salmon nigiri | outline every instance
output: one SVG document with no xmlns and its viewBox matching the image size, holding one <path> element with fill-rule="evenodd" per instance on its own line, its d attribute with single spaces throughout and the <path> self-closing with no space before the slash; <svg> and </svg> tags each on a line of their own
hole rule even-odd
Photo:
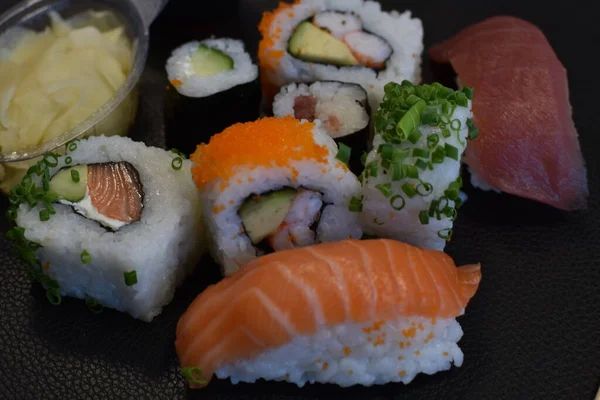
<svg viewBox="0 0 600 400">
<path fill-rule="evenodd" d="M 452 362 L 460 367 L 464 357 L 457 344 L 463 333 L 455 318 L 463 313 L 466 306 L 477 290 L 481 278 L 480 265 L 469 265 L 457 268 L 451 258 L 441 251 L 426 250 L 396 241 L 378 239 L 364 241 L 348 240 L 277 252 L 254 260 L 229 277 L 207 289 L 196 298 L 178 322 L 175 345 L 183 371 L 193 387 L 204 387 L 215 373 L 220 378 L 230 377 L 232 382 L 253 382 L 258 378 L 292 382 L 300 386 L 308 382 L 334 383 L 341 386 L 382 384 L 389 382 L 409 382 L 420 372 L 430 374 L 450 368 Z"/>
<path fill-rule="evenodd" d="M 472 183 L 483 188 L 491 187 L 501 191 L 542 202 L 564 210 L 584 209 L 587 204 L 588 186 L 585 166 L 572 116 L 566 71 L 542 31 L 532 23 L 513 17 L 501 16 L 488 19 L 464 29 L 448 40 L 431 47 L 429 56 L 436 62 L 450 62 L 463 84 L 474 88 L 473 111 L 475 124 L 479 130 L 479 137 L 469 143 L 466 152 L 466 161 L 473 174 Z"/>
</svg>

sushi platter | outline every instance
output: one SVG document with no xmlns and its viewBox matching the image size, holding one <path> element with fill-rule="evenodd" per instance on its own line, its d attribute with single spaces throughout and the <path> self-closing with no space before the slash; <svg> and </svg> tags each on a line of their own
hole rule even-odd
<svg viewBox="0 0 600 400">
<path fill-rule="evenodd" d="M 4 0 L 0 8 L 0 399 L 184 399 L 188 398 L 243 399 L 389 398 L 402 399 L 593 399 L 600 391 L 600 267 L 597 254 L 600 232 L 598 115 L 592 81 L 596 68 L 580 50 L 594 48 L 600 32 L 591 8 L 572 5 L 544 9 L 525 2 L 346 0 L 224 0 L 209 3 L 180 0 Z"/>
</svg>

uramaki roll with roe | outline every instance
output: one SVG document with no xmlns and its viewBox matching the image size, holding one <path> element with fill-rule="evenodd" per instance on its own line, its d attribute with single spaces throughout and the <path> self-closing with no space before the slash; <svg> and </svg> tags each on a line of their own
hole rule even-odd
<svg viewBox="0 0 600 400">
<path fill-rule="evenodd" d="M 420 63 L 423 46 L 423 28 L 420 19 L 412 18 L 410 10 L 400 13 L 396 11 L 382 12 L 380 4 L 374 1 L 354 0 L 297 0 L 292 4 L 281 2 L 276 10 L 264 13 L 259 27 L 262 37 L 259 46 L 259 64 L 265 107 L 270 108 L 273 97 L 283 85 L 294 82 L 310 82 L 318 80 L 329 80 L 358 83 L 368 92 L 371 108 L 376 109 L 383 96 L 383 86 L 386 82 L 407 80 L 418 84 L 421 79 Z"/>
<path fill-rule="evenodd" d="M 238 123 L 213 136 L 208 144 L 200 144 L 192 155 L 192 176 L 201 193 L 207 227 L 212 239 L 211 251 L 215 259 L 221 264 L 224 276 L 231 275 L 243 265 L 264 253 L 353 238 L 361 238 L 362 234 L 357 212 L 351 211 L 349 205 L 353 197 L 359 196 L 361 189 L 359 181 L 343 161 L 348 155 L 339 152 L 335 142 L 323 129 L 320 122 L 300 121 L 291 117 L 275 118 L 269 117 L 246 123 Z"/>
</svg>

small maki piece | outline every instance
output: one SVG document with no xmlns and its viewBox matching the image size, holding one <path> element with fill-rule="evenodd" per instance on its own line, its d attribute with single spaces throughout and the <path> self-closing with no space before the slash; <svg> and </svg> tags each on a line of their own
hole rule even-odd
<svg viewBox="0 0 600 400">
<path fill-rule="evenodd" d="M 456 91 L 436 83 L 429 85 L 414 85 L 405 80 L 400 84 L 392 82 L 385 86 L 385 96 L 374 116 L 375 135 L 372 149 L 368 154 L 362 176 L 363 187 L 361 209 L 361 222 L 366 233 L 380 237 L 391 238 L 430 249 L 443 250 L 447 241 L 451 238 L 453 224 L 462 201 L 460 190 L 462 185 L 460 174 L 461 158 L 469 139 L 469 128 L 472 116 L 471 107 L 472 90 L 468 88 Z"/>
<path fill-rule="evenodd" d="M 369 140 L 370 109 L 366 91 L 359 84 L 330 81 L 317 81 L 310 84 L 300 83 L 294 83 L 284 86 L 275 97 L 273 104 L 273 112 L 275 117 L 292 116 L 298 119 L 305 119 L 309 121 L 320 120 L 324 129 L 338 144 L 342 143 L 351 149 L 349 164 L 352 171 L 358 174 L 363 170 L 360 160 L 361 154 L 366 151 Z"/>
<path fill-rule="evenodd" d="M 188 379 L 191 388 L 199 389 L 208 385 L 212 378 L 231 379 L 232 383 L 245 382 L 253 383 L 260 379 L 291 382 L 301 387 L 308 383 L 328 383 L 346 387 L 357 385 L 371 386 L 395 382 L 408 384 L 419 374 L 432 374 L 462 365 L 465 357 L 459 346 L 463 332 L 457 318 L 461 316 L 476 293 L 482 277 L 480 264 L 465 265 L 457 268 L 453 260 L 443 252 L 422 249 L 388 239 L 372 240 L 347 240 L 316 245 L 268 255 L 250 262 L 234 275 L 226 278 L 198 296 L 182 316 L 177 325 L 175 345 L 183 375 Z"/>
<path fill-rule="evenodd" d="M 379 3 L 373 1 L 355 0 L 300 0 L 292 4 L 281 2 L 276 10 L 264 13 L 259 27 L 262 37 L 259 46 L 259 61 L 265 108 L 270 109 L 273 98 L 282 86 L 294 82 L 310 82 L 320 80 L 331 80 L 358 83 L 367 91 L 371 107 L 375 109 L 383 96 L 383 85 L 389 81 L 406 79 L 416 83 L 421 79 L 420 65 L 423 48 L 423 28 L 420 19 L 412 18 L 410 11 L 400 12 L 383 12 Z"/>
<path fill-rule="evenodd" d="M 258 79 L 258 68 L 253 62 L 242 41 L 228 38 L 211 38 L 205 40 L 188 42 L 175 49 L 166 63 L 166 69 L 169 81 L 165 98 L 166 138 L 168 147 L 178 149 L 188 154 L 194 151 L 197 143 L 208 141 L 211 135 L 219 132 L 233 123 L 251 121 L 258 117 L 261 97 Z M 190 134 L 189 126 L 196 126 L 194 133 Z"/>
<path fill-rule="evenodd" d="M 289 116 L 280 118 L 268 117 L 253 122 L 236 124 L 213 136 L 208 144 L 200 144 L 191 158 L 193 162 L 192 175 L 201 193 L 206 225 L 212 239 L 211 249 L 214 257 L 222 267 L 224 275 L 231 275 L 242 265 L 262 254 L 362 236 L 357 214 L 347 210 L 351 197 L 360 195 L 360 184 L 357 178 L 338 157 L 339 150 L 333 139 L 322 129 L 320 121 L 301 121 Z"/>
<path fill-rule="evenodd" d="M 171 300 L 177 287 L 196 265 L 205 250 L 203 221 L 199 195 L 191 178 L 191 162 L 172 152 L 146 146 L 126 138 L 100 136 L 69 143 L 64 156 L 49 154 L 30 170 L 11 196 L 10 218 L 16 224 L 9 233 L 20 255 L 30 266 L 30 276 L 45 287 L 53 304 L 64 295 L 84 299 L 93 312 L 105 307 L 117 309 L 145 321 L 151 321 Z"/>
</svg>

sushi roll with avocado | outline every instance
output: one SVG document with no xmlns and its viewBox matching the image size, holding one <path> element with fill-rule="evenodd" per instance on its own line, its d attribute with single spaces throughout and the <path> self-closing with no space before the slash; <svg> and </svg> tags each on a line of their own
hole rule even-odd
<svg viewBox="0 0 600 400">
<path fill-rule="evenodd" d="M 246 122 L 258 118 L 261 96 L 258 75 L 258 68 L 253 62 L 242 41 L 225 38 L 211 38 L 205 40 L 188 42 L 175 49 L 166 63 L 166 69 L 169 81 L 165 98 L 165 117 L 166 143 L 169 148 L 175 148 L 187 154 L 193 152 L 197 143 L 209 141 L 210 136 L 221 131 L 226 127 L 236 122 Z M 194 131 L 190 131 L 191 126 L 195 127 Z"/>
<path fill-rule="evenodd" d="M 146 146 L 126 138 L 101 136 L 69 143 L 64 156 L 51 153 L 29 170 L 22 183 L 16 187 L 10 199 L 9 216 L 16 225 L 9 233 L 23 259 L 30 265 L 30 276 L 45 286 L 50 302 L 59 303 L 63 295 L 85 299 L 88 306 L 113 308 L 145 321 L 151 321 L 171 300 L 177 287 L 192 270 L 204 252 L 204 231 L 199 196 L 191 178 L 191 162 L 172 152 Z"/>
<path fill-rule="evenodd" d="M 285 85 L 275 97 L 273 104 L 273 112 L 275 117 L 292 116 L 298 119 L 305 119 L 309 121 L 321 120 L 323 129 L 339 144 L 343 144 L 351 149 L 351 155 L 349 163 L 350 168 L 355 174 L 360 174 L 363 168 L 360 161 L 361 155 L 367 148 L 369 137 L 370 110 L 366 91 L 358 84 L 331 81 L 317 81 L 308 85 L 304 83 Z"/>
<path fill-rule="evenodd" d="M 367 91 L 372 110 L 376 108 L 383 96 L 383 85 L 389 81 L 406 79 L 416 83 L 421 79 L 420 65 L 423 48 L 423 30 L 421 20 L 412 17 L 410 12 L 383 12 L 379 3 L 365 0 L 300 0 L 291 4 L 281 2 L 276 10 L 264 14 L 259 26 L 262 37 L 259 47 L 259 61 L 263 93 L 266 108 L 270 108 L 272 99 L 282 86 L 294 82 L 309 82 L 319 80 L 333 80 L 360 84 Z"/>
<path fill-rule="evenodd" d="M 348 206 L 351 197 L 359 195 L 361 187 L 357 178 L 348 168 L 333 139 L 323 131 L 320 121 L 311 122 L 287 116 L 282 118 L 266 117 L 253 122 L 236 124 L 213 136 L 208 144 L 200 144 L 191 158 L 193 162 L 192 175 L 201 194 L 207 228 L 212 240 L 211 247 L 213 257 L 222 267 L 224 275 L 231 275 L 243 265 L 261 255 L 321 243 L 361 237 L 362 233 L 357 214 L 349 211 Z"/>
<path fill-rule="evenodd" d="M 456 91 L 437 83 L 417 86 L 405 81 L 400 84 L 392 82 L 385 86 L 385 98 L 374 115 L 375 135 L 372 149 L 367 156 L 365 170 L 361 176 L 363 191 L 361 199 L 357 199 L 357 209 L 361 210 L 361 223 L 366 233 L 380 237 L 390 238 L 428 249 L 443 250 L 452 235 L 453 222 L 462 203 L 461 193 L 462 181 L 460 175 L 461 157 L 472 134 L 472 90 L 466 87 L 461 91 Z"/>
</svg>

